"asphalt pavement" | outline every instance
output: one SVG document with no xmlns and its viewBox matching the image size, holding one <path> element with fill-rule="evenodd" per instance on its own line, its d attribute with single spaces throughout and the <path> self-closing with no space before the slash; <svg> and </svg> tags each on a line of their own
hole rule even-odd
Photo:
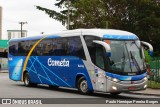
<svg viewBox="0 0 160 107">
<path fill-rule="evenodd" d="M 160 95 L 155 93 L 153 94 L 152 90 L 150 89 L 144 90 L 146 91 L 141 91 L 125 93 L 121 93 L 121 94 L 117 96 L 113 96 L 108 93 L 95 93 L 91 95 L 82 95 L 76 90 L 78 89 L 71 89 L 62 87 L 58 88 L 49 88 L 48 85 L 39 85 L 36 87 L 25 87 L 23 83 L 24 82 L 19 82 L 13 81 L 9 79 L 8 72 L 6 71 L 2 71 L 4 72 L 0 72 L 0 98 L 70 98 L 70 100 L 74 99 L 79 98 L 87 100 L 88 99 L 92 99 L 94 100 L 98 98 L 103 98 L 107 100 L 122 99 L 134 99 L 151 98 L 160 98 Z M 73 106 L 71 105 L 67 105 L 67 107 Z M 154 92 L 158 91 L 160 90 L 154 90 Z M 94 107 L 95 107 L 95 104 L 91 106 Z M 78 105 L 76 105 L 76 107 L 80 106 Z M 145 106 L 148 107 L 148 105 Z M 58 104 L 57 106 L 59 106 Z"/>
<path fill-rule="evenodd" d="M 63 87 L 52 89 L 54 88 L 49 88 L 48 85 L 39 85 L 36 87 L 25 87 L 23 83 L 24 82 L 18 82 L 10 80 L 8 74 L 7 69 L 6 71 L 0 72 L 0 82 L 1 86 L 0 89 L 0 97 L 3 98 L 3 97 L 8 98 L 107 98 L 111 99 L 118 98 L 152 98 L 156 98 L 160 97 L 160 90 L 146 89 L 148 90 L 141 91 L 137 91 L 126 93 L 122 93 L 117 97 L 118 96 L 113 96 L 108 93 L 95 93 L 91 95 L 82 95 L 76 90 L 78 89 L 73 89 L 63 88 Z"/>
</svg>

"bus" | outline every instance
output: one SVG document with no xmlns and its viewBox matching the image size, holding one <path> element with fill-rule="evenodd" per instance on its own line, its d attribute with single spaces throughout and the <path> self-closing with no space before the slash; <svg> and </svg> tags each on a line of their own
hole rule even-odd
<svg viewBox="0 0 160 107">
<path fill-rule="evenodd" d="M 46 84 L 53 88 L 54 87 L 62 87 L 77 88 L 81 94 L 87 94 L 95 92 L 99 92 L 110 93 L 113 95 L 121 94 L 119 93 L 129 91 L 145 90 L 147 86 L 147 72 L 145 60 L 144 50 L 143 46 L 148 47 L 148 51 L 151 56 L 153 53 L 153 49 L 152 45 L 144 41 L 140 41 L 138 37 L 134 34 L 126 31 L 117 30 L 113 29 L 77 29 L 73 30 L 68 30 L 53 34 L 28 37 L 17 39 L 11 39 L 9 42 L 8 60 L 9 70 L 9 77 L 11 80 L 24 82 L 25 86 L 35 86 L 38 84 Z"/>
</svg>

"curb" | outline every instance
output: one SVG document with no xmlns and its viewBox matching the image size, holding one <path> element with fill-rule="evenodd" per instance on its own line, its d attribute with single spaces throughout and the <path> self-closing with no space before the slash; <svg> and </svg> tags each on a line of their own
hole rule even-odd
<svg viewBox="0 0 160 107">
<path fill-rule="evenodd" d="M 0 73 L 9 73 L 7 72 L 2 72 L 4 71 L 1 72 L 0 70 Z"/>
<path fill-rule="evenodd" d="M 8 73 L 8 70 L 0 70 L 0 73 Z"/>
<path fill-rule="evenodd" d="M 160 97 L 160 94 L 155 94 L 143 93 L 131 92 L 127 92 L 125 93 L 132 94 L 141 95 L 145 95 L 156 96 Z"/>
</svg>

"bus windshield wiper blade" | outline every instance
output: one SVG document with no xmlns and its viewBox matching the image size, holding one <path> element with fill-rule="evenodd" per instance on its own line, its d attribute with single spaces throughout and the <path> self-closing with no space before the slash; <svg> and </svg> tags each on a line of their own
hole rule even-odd
<svg viewBox="0 0 160 107">
<path fill-rule="evenodd" d="M 137 71 L 138 70 L 140 73 L 141 71 L 140 67 L 137 61 L 133 55 L 131 51 L 130 52 L 131 57 L 132 61 L 136 64 Z"/>
<path fill-rule="evenodd" d="M 122 62 L 121 68 L 123 72 L 124 70 L 125 67 L 124 67 L 126 63 L 125 59 L 125 55 L 123 50 Z"/>
</svg>

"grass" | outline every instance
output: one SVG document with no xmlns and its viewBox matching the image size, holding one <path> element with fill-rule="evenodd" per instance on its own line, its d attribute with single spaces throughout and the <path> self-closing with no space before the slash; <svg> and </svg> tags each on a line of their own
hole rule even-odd
<svg viewBox="0 0 160 107">
<path fill-rule="evenodd" d="M 148 81 L 148 88 L 156 89 L 160 89 L 160 82 L 150 81 Z"/>
</svg>

